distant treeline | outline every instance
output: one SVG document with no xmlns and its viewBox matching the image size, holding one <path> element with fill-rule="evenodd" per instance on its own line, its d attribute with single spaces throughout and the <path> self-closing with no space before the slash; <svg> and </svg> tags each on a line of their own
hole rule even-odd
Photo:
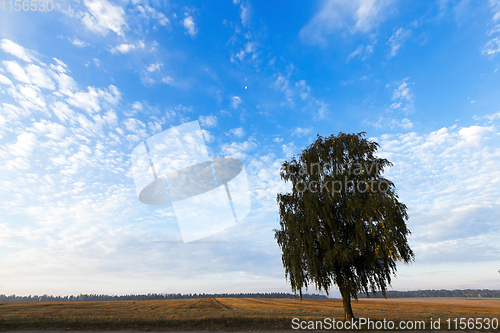
<svg viewBox="0 0 500 333">
<path fill-rule="evenodd" d="M 476 289 L 469 289 L 465 290 L 427 290 L 405 291 L 387 291 L 387 298 L 404 298 L 427 297 L 463 297 L 486 298 L 500 298 L 500 290 Z M 380 292 L 376 292 L 378 293 L 374 296 L 370 294 L 370 298 L 383 298 L 382 293 Z M 361 298 L 365 298 L 368 297 L 364 294 L 359 294 L 358 297 Z"/>
<path fill-rule="evenodd" d="M 50 295 L 20 296 L 13 295 L 7 296 L 0 293 L 0 303 L 5 302 L 70 302 L 93 301 L 113 301 L 146 300 L 188 299 L 205 298 L 294 298 L 294 294 L 288 293 L 246 293 L 230 294 L 226 293 L 220 294 L 165 294 L 161 294 L 153 293 L 155 294 L 133 295 L 113 295 L 81 294 L 77 296 L 54 296 Z M 317 294 L 303 294 L 303 298 L 308 299 L 326 299 L 328 296 Z"/>
<path fill-rule="evenodd" d="M 0 303 L 11 302 L 70 302 L 93 301 L 121 301 L 183 299 L 212 298 L 295 298 L 294 294 L 288 293 L 244 293 L 232 294 L 228 293 L 216 294 L 207 294 L 203 293 L 199 294 L 163 294 L 152 293 L 140 295 L 113 295 L 81 294 L 77 296 L 55 296 L 49 295 L 21 296 L 0 294 Z M 469 289 L 465 290 L 427 290 L 405 291 L 387 291 L 387 298 L 437 297 L 451 297 L 500 298 L 500 290 L 476 289 Z M 303 299 L 326 299 L 328 296 L 317 294 L 303 294 Z M 383 298 L 380 292 L 375 295 L 370 295 L 371 298 Z M 366 294 L 359 294 L 358 298 L 366 298 Z"/>
</svg>

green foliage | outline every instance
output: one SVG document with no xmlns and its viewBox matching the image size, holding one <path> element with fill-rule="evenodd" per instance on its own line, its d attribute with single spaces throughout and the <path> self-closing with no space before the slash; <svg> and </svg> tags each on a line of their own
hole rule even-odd
<svg viewBox="0 0 500 333">
<path fill-rule="evenodd" d="M 374 156 L 379 146 L 376 142 L 367 140 L 364 132 L 356 134 L 341 134 L 324 138 L 318 135 L 317 140 L 303 151 L 299 156 L 283 163 L 280 174 L 282 179 L 292 185 L 292 192 L 277 195 L 280 215 L 280 230 L 275 230 L 275 237 L 282 250 L 282 259 L 286 276 L 289 280 L 294 293 L 299 292 L 302 298 L 302 289 L 314 284 L 317 289 L 328 292 L 334 284 L 338 286 L 344 299 L 357 298 L 358 291 L 369 295 L 370 291 L 380 290 L 385 295 L 388 286 L 391 282 L 391 275 L 396 272 L 396 261 L 402 261 L 407 263 L 414 259 L 414 255 L 407 242 L 407 237 L 410 233 L 405 222 L 408 218 L 406 206 L 398 200 L 394 184 L 382 176 L 384 169 L 392 165 L 390 161 Z"/>
</svg>

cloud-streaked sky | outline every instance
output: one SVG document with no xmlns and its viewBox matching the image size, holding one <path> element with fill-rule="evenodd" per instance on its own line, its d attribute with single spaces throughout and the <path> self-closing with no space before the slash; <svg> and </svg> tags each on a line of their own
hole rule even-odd
<svg viewBox="0 0 500 333">
<path fill-rule="evenodd" d="M 399 265 L 393 289 L 498 288 L 500 281 L 500 82 L 500 1 L 459 1 L 337 0 L 277 2 L 250 0 L 199 2 L 105 0 L 53 1 L 53 11 L 37 12 L 0 8 L 0 282 L 0 294 L 154 293 L 251 292 L 289 291 L 272 229 L 279 228 L 276 194 L 289 188 L 279 178 L 280 163 L 299 153 L 319 135 L 364 131 L 381 145 L 379 155 L 395 163 L 386 175 L 395 182 L 400 198 L 409 208 L 410 244 L 417 256 L 413 265 Z M 153 134 L 198 119 L 211 157 L 235 157 L 244 163 L 251 191 L 252 211 L 240 224 L 198 242 L 183 244 L 173 209 L 142 205 L 137 197 L 129 159 L 133 148 Z"/>
</svg>

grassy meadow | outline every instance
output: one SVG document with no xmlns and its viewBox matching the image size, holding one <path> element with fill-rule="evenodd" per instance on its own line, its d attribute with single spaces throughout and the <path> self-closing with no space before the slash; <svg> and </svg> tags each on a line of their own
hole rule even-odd
<svg viewBox="0 0 500 333">
<path fill-rule="evenodd" d="M 194 299 L 147 301 L 73 302 L 19 303 L 0 303 L 0 331 L 11 330 L 147 330 L 184 331 L 197 330 L 212 331 L 290 330 L 292 326 L 292 318 L 303 320 L 322 320 L 327 317 L 339 320 L 343 317 L 342 301 L 327 299 L 297 300 L 289 299 L 234 298 L 207 298 Z M 356 318 L 369 318 L 373 320 L 389 320 L 397 322 L 404 320 L 422 320 L 427 322 L 431 319 L 441 318 L 442 323 L 449 318 L 500 318 L 500 300 L 444 299 L 361 299 L 357 302 L 353 300 L 353 308 Z"/>
</svg>

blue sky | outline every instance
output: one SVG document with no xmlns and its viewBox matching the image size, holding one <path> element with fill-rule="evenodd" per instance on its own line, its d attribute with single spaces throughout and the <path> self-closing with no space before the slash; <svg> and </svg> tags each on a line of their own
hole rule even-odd
<svg viewBox="0 0 500 333">
<path fill-rule="evenodd" d="M 298 153 L 320 135 L 364 131 L 381 145 L 379 154 L 395 164 L 386 175 L 396 183 L 401 200 L 409 207 L 410 244 L 417 256 L 413 265 L 399 265 L 394 290 L 453 288 L 498 288 L 500 280 L 500 131 L 500 1 L 455 1 L 339 0 L 275 2 L 251 0 L 191 2 L 133 0 L 111 1 L 53 1 L 52 12 L 0 10 L 0 294 L 148 293 L 251 292 L 289 291 L 282 269 L 280 251 L 271 231 L 279 226 L 275 194 L 288 190 L 279 177 L 280 163 Z M 142 205 L 136 195 L 130 160 L 132 149 L 153 134 L 198 119 L 211 157 L 235 157 L 244 163 L 251 193 L 252 211 L 239 224 L 200 242 L 183 244 L 173 209 Z"/>
</svg>

